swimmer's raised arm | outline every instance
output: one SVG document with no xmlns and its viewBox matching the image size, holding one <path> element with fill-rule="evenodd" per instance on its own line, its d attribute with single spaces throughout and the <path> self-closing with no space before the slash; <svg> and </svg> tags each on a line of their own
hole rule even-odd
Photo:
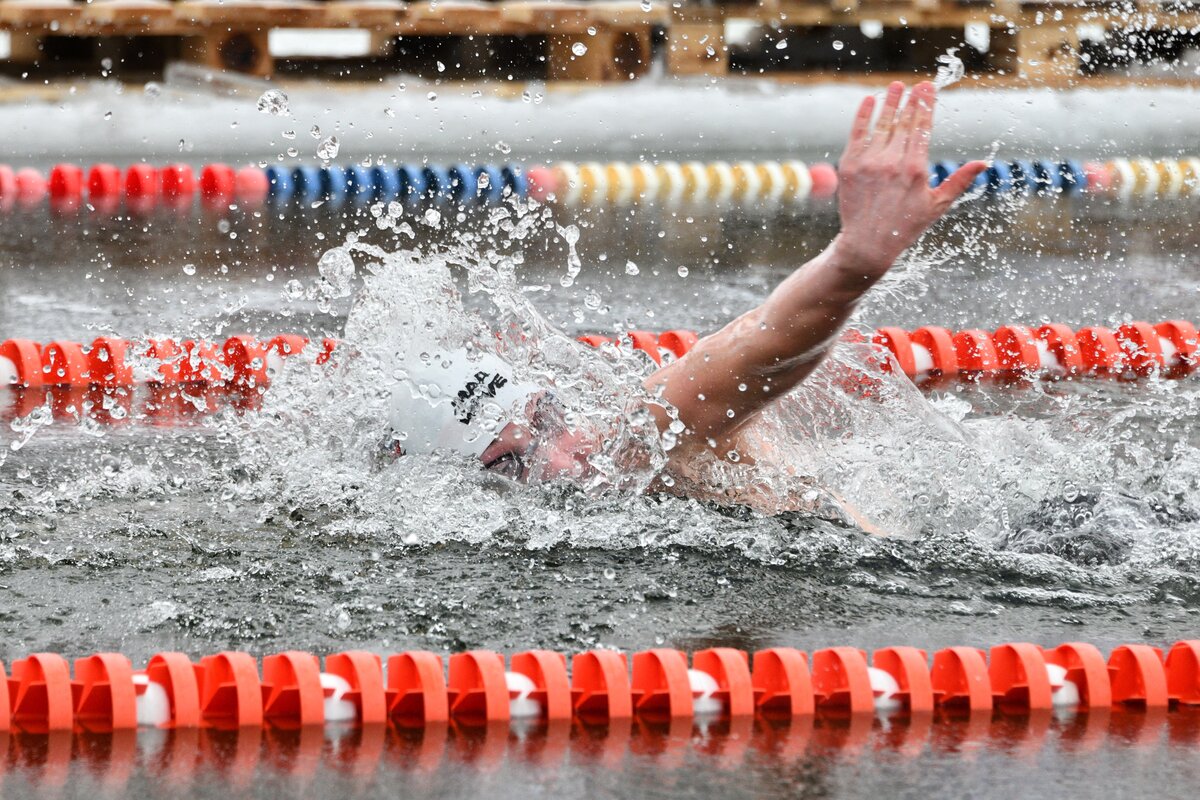
<svg viewBox="0 0 1200 800">
<path fill-rule="evenodd" d="M 890 84 L 877 122 L 870 125 L 876 101 L 868 96 L 859 107 L 839 169 L 838 203 L 842 228 L 830 246 L 783 281 L 762 304 L 698 343 L 686 356 L 651 375 L 646 385 L 677 409 L 687 431 L 677 451 L 682 455 L 696 447 L 716 445 L 718 453 L 726 453 L 737 429 L 776 398 L 792 389 L 813 371 L 866 291 L 886 273 L 898 257 L 964 192 L 987 165 L 980 160 L 967 163 L 934 189 L 928 186 L 928 149 L 937 89 L 929 82 L 918 83 L 902 106 L 903 83 Z M 660 428 L 671 421 L 659 410 Z"/>
</svg>

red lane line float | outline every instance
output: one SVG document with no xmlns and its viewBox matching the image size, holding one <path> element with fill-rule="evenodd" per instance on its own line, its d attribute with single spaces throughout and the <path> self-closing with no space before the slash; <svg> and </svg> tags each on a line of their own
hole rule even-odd
<svg viewBox="0 0 1200 800">
<path fill-rule="evenodd" d="M 889 674 L 896 684 L 896 689 L 892 696 L 912 714 L 933 712 L 934 707 L 934 695 L 929 664 L 925 651 L 910 647 L 889 647 L 875 651 L 872 659 L 874 667 Z"/>
<path fill-rule="evenodd" d="M 972 374 L 995 373 L 999 368 L 999 360 L 990 335 L 982 330 L 970 329 L 953 333 L 952 339 L 959 371 Z"/>
<path fill-rule="evenodd" d="M 434 723 L 446 723 L 449 719 L 449 693 L 441 657 L 427 651 L 410 651 L 390 656 L 387 663 L 387 689 L 389 701 L 389 715 L 392 719 L 418 727 Z"/>
<path fill-rule="evenodd" d="M 793 648 L 777 647 L 761 650 L 755 653 L 753 661 L 752 682 L 756 706 L 763 713 L 778 713 L 793 716 L 805 716 L 815 713 L 815 694 L 806 654 Z"/>
<path fill-rule="evenodd" d="M 1035 645 L 1026 643 L 1010 643 L 992 647 L 989 657 L 989 677 L 997 704 L 1031 710 L 1052 709 L 1052 688 L 1044 656 L 1040 648 Z"/>
<path fill-rule="evenodd" d="M 641 713 L 671 718 L 690 717 L 694 714 L 692 687 L 689 679 L 686 656 L 681 651 L 663 648 L 658 648 L 633 654 L 631 692 L 635 710 Z"/>
<path fill-rule="evenodd" d="M 510 719 L 509 695 L 505 673 L 503 657 L 491 651 L 470 651 L 451 655 L 449 663 L 449 675 L 447 685 L 451 716 L 461 721 L 477 724 Z"/>
<path fill-rule="evenodd" d="M 1075 333 L 1085 370 L 1093 374 L 1106 375 L 1116 374 L 1122 371 L 1124 364 L 1124 354 L 1113 332 L 1108 328 L 1101 326 L 1089 326 L 1080 329 Z"/>
<path fill-rule="evenodd" d="M 199 188 L 202 200 L 211 205 L 217 205 L 229 202 L 235 195 L 237 183 L 235 171 L 229 165 L 217 163 L 204 166 L 200 176 Z"/>
<path fill-rule="evenodd" d="M 15 198 L 17 191 L 17 187 L 15 173 L 11 166 L 0 164 L 0 201 L 3 201 Z"/>
<path fill-rule="evenodd" d="M 947 329 L 933 326 L 925 326 L 913 331 L 910 336 L 912 343 L 922 349 L 913 349 L 919 371 L 928 372 L 935 376 L 954 376 L 959 372 L 958 358 L 953 336 Z"/>
<path fill-rule="evenodd" d="M 1075 375 L 1084 373 L 1085 365 L 1080 346 L 1075 332 L 1065 325 L 1055 324 L 1047 324 L 1038 328 L 1036 334 L 1039 340 L 1044 344 L 1049 354 L 1053 355 L 1056 364 L 1063 373 L 1070 375 Z"/>
<path fill-rule="evenodd" d="M 1037 338 L 1030 328 L 1022 326 L 1002 326 L 996 330 L 992 337 L 997 359 L 997 371 L 1015 376 L 1036 374 L 1041 370 L 1042 364 L 1037 344 Z"/>
<path fill-rule="evenodd" d="M 975 329 L 952 332 L 942 327 L 926 326 L 910 332 L 894 327 L 879 327 L 868 340 L 881 350 L 891 354 L 900 370 L 916 381 L 943 375 L 974 379 L 985 376 L 1008 377 L 1114 376 L 1132 378 L 1159 375 L 1178 378 L 1192 373 L 1200 363 L 1200 336 L 1191 322 L 1173 320 L 1154 324 L 1132 321 L 1114 331 L 1100 326 L 1082 327 L 1078 333 L 1063 325 L 1049 324 L 1033 329 L 1022 326 L 1002 326 L 993 333 Z M 0 386 L 128 386 L 140 381 L 155 384 L 187 383 L 262 390 L 282 368 L 285 359 L 305 352 L 311 343 L 303 336 L 283 333 L 264 342 L 245 335 L 232 336 L 219 346 L 205 341 L 150 340 L 140 348 L 140 355 L 156 362 L 149 374 L 135 377 L 128 363 L 129 342 L 111 337 L 99 337 L 88 347 L 65 341 L 50 342 L 45 348 L 29 340 L 0 341 Z M 700 340 L 696 333 L 682 329 L 663 332 L 634 331 L 627 334 L 628 343 L 657 363 L 686 355 Z M 316 364 L 328 363 L 338 343 L 326 337 L 314 358 Z M 626 341 L 598 335 L 586 335 L 578 341 L 594 347 Z M 842 338 L 848 342 L 868 342 L 860 332 L 851 330 Z M 889 361 L 882 360 L 881 369 L 890 370 Z"/>
<path fill-rule="evenodd" d="M 811 196 L 815 198 L 829 198 L 836 194 L 839 180 L 836 168 L 826 163 L 818 163 L 809 166 L 809 172 L 812 182 Z"/>
<path fill-rule="evenodd" d="M 198 667 L 200 708 L 202 721 L 210 726 L 222 728 L 238 728 L 250 726 L 261 726 L 263 721 L 263 691 L 255 660 L 246 653 L 227 651 L 213 655 L 205 656 Z"/>
<path fill-rule="evenodd" d="M 42 359 L 40 345 L 29 340 L 10 339 L 0 342 L 0 385 L 13 385 L 26 388 L 36 388 L 43 385 Z"/>
<path fill-rule="evenodd" d="M 584 718 L 599 717 L 607 720 L 626 719 L 633 715 L 632 692 L 629 675 L 629 667 L 625 654 L 608 650 L 596 650 L 572 656 L 571 687 L 573 706 L 576 715 Z"/>
<path fill-rule="evenodd" d="M 160 174 L 160 188 L 162 196 L 168 200 L 185 200 L 191 201 L 197 189 L 197 181 L 192 166 L 185 164 L 172 164 L 164 167 Z"/>
<path fill-rule="evenodd" d="M 551 195 L 555 195 L 560 188 L 557 184 L 557 173 L 550 167 L 532 167 L 526 171 L 529 189 L 529 196 L 540 202 L 545 202 Z"/>
<path fill-rule="evenodd" d="M 158 199 L 160 192 L 160 178 L 156 169 L 148 164 L 134 164 L 127 168 L 124 180 L 124 193 L 127 200 L 141 200 L 152 201 Z"/>
<path fill-rule="evenodd" d="M 137 695 L 131 662 L 123 655 L 115 653 L 101 653 L 77 660 L 73 663 L 75 678 L 72 684 L 75 720 L 87 729 L 102 732 L 133 729 L 138 728 Z"/>
<path fill-rule="evenodd" d="M 58 164 L 51 169 L 48 182 L 48 190 L 51 198 L 61 200 L 79 200 L 83 195 L 84 177 L 83 170 L 78 166 L 70 164 Z"/>
<path fill-rule="evenodd" d="M 8 687 L 12 722 L 23 730 L 33 733 L 43 733 L 72 730 L 74 723 L 74 702 L 69 665 L 62 656 L 50 653 L 39 653 L 13 662 Z"/>
<path fill-rule="evenodd" d="M 709 696 L 721 704 L 723 713 L 730 717 L 741 717 L 753 715 L 756 705 L 754 688 L 749 659 L 747 652 L 730 648 L 712 648 L 696 652 L 693 657 L 693 669 L 713 677 L 718 689 Z"/>
<path fill-rule="evenodd" d="M 893 355 L 902 373 L 906 375 L 913 376 L 918 374 L 918 369 L 916 364 L 914 347 L 908 332 L 896 327 L 883 327 L 878 329 L 872 338 L 872 342 L 885 348 Z M 891 367 L 885 361 L 885 367 L 890 371 Z"/>
<path fill-rule="evenodd" d="M 982 650 L 966 647 L 950 647 L 935 653 L 931 669 L 931 682 L 937 706 L 974 712 L 992 710 L 994 703 L 992 685 L 985 655 Z"/>
<path fill-rule="evenodd" d="M 206 656 L 197 665 L 182 653 L 157 653 L 140 672 L 120 653 L 100 653 L 75 660 L 73 668 L 59 655 L 42 652 L 14 662 L 8 679 L 0 682 L 0 730 L 113 732 L 141 727 L 234 729 L 270 725 L 293 729 L 344 721 L 363 726 L 503 723 L 533 717 L 547 722 L 627 720 L 636 714 L 674 723 L 710 715 L 743 721 L 755 715 L 795 717 L 827 713 L 928 715 L 934 711 L 990 714 L 993 707 L 1020 715 L 1056 708 L 1155 710 L 1200 704 L 1200 640 L 1176 641 L 1164 659 L 1160 648 L 1133 644 L 1116 647 L 1106 660 L 1092 644 L 1071 641 L 1048 651 L 1029 643 L 996 644 L 988 653 L 969 647 L 950 647 L 929 658 L 918 648 L 899 646 L 876 649 L 869 666 L 865 652 L 848 646 L 815 650 L 810 661 L 803 652 L 782 646 L 758 651 L 751 664 L 747 653 L 733 648 L 706 648 L 689 657 L 682 651 L 660 648 L 634 654 L 631 666 L 623 654 L 603 649 L 574 655 L 569 675 L 565 654 L 535 649 L 513 655 L 508 673 L 503 655 L 488 650 L 451 654 L 448 679 L 440 656 L 417 650 L 388 656 L 386 677 L 380 655 L 353 650 L 325 657 L 325 672 L 317 655 L 293 650 L 264 657 L 261 675 L 252 655 L 229 651 Z"/>
<path fill-rule="evenodd" d="M 573 696 L 567 669 L 566 655 L 544 650 L 530 650 L 513 656 L 511 660 L 511 672 L 527 677 L 535 688 L 527 694 L 528 699 L 541 705 L 540 717 L 548 721 L 571 720 L 573 707 Z"/>
<path fill-rule="evenodd" d="M 246 166 L 239 169 L 235 175 L 235 196 L 239 202 L 249 206 L 256 206 L 261 205 L 266 201 L 269 191 L 269 180 L 265 171 L 257 167 L 251 166 Z"/>
<path fill-rule="evenodd" d="M 320 665 L 314 654 L 297 651 L 287 652 L 266 656 L 262 664 L 263 716 L 272 723 L 299 727 L 325 724 L 325 693 L 321 683 Z"/>
<path fill-rule="evenodd" d="M 23 168 L 16 171 L 14 178 L 16 199 L 27 206 L 44 200 L 48 192 L 47 179 L 37 170 L 30 168 Z"/>
<path fill-rule="evenodd" d="M 1072 642 L 1063 644 L 1044 654 L 1046 663 L 1060 668 L 1062 672 L 1059 692 L 1069 682 L 1076 687 L 1077 697 L 1075 704 L 1083 708 L 1108 708 L 1112 706 L 1111 682 L 1108 667 L 1098 649 L 1087 643 Z"/>
<path fill-rule="evenodd" d="M 1167 653 L 1164 667 L 1166 672 L 1169 700 L 1186 705 L 1200 705 L 1200 640 L 1186 640 L 1175 643 Z"/>
<path fill-rule="evenodd" d="M 166 700 L 167 713 L 156 721 L 158 727 L 171 728 L 198 728 L 202 721 L 200 698 L 199 668 L 184 654 L 176 652 L 157 653 L 150 659 L 144 672 L 139 674 L 142 689 L 141 694 L 148 694 L 151 685 L 159 688 Z"/>
<path fill-rule="evenodd" d="M 1145 708 L 1167 707 L 1169 703 L 1166 672 L 1161 650 L 1147 645 L 1122 645 L 1113 650 L 1108 661 L 1108 667 L 1112 677 L 1112 692 L 1114 704 L 1132 704 Z"/>
<path fill-rule="evenodd" d="M 813 652 L 811 672 L 817 708 L 841 709 L 854 714 L 873 712 L 875 708 L 874 695 L 865 652 L 854 648 L 846 647 L 834 647 Z"/>
<path fill-rule="evenodd" d="M 42 351 L 42 383 L 48 386 L 87 386 L 90 382 L 89 363 L 80 344 L 67 341 L 55 341 L 45 345 Z"/>
<path fill-rule="evenodd" d="M 105 163 L 98 163 L 89 168 L 86 181 L 88 199 L 94 203 L 99 200 L 118 198 L 121 194 L 122 180 L 119 168 L 114 165 Z"/>
<path fill-rule="evenodd" d="M 347 651 L 326 657 L 326 670 L 329 674 L 342 678 L 348 686 L 340 698 L 354 706 L 358 722 L 363 725 L 382 724 L 388 720 L 388 707 L 381 660 L 377 655 L 362 651 Z"/>
<path fill-rule="evenodd" d="M 678 358 L 682 357 L 696 345 L 700 337 L 695 332 L 683 330 L 671 330 L 663 333 L 658 337 L 658 344 L 660 348 L 665 349 Z"/>
<path fill-rule="evenodd" d="M 1165 367 L 1165 363 L 1162 342 L 1158 333 L 1150 324 L 1143 322 L 1132 322 L 1119 327 L 1115 336 L 1124 356 L 1124 361 L 1136 375 L 1148 375 Z"/>
</svg>

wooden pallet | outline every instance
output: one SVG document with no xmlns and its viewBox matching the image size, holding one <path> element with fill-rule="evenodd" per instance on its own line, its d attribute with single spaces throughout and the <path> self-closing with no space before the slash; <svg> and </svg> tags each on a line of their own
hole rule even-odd
<svg viewBox="0 0 1200 800">
<path fill-rule="evenodd" d="M 667 68 L 677 75 L 726 75 L 731 67 L 723 36 L 725 21 L 730 18 L 749 19 L 776 30 L 789 31 L 789 41 L 804 47 L 805 31 L 857 27 L 868 20 L 888 30 L 905 32 L 907 37 L 921 39 L 923 30 L 934 42 L 940 39 L 931 32 L 961 31 L 968 24 L 987 26 L 992 36 L 987 65 L 993 71 L 1056 84 L 1082 78 L 1078 56 L 1080 43 L 1075 29 L 1083 24 L 1115 29 L 1176 30 L 1200 30 L 1200 10 L 1194 6 L 1152 2 L 1139 2 L 1137 13 L 1129 14 L 1126 6 L 1113 3 L 1022 2 L 1011 0 L 992 2 L 961 2 L 957 0 L 761 0 L 754 2 L 709 5 L 687 4 L 675 9 L 668 30 Z"/>
<path fill-rule="evenodd" d="M 274 68 L 267 43 L 270 30 L 288 28 L 363 28 L 372 31 L 381 47 L 399 37 L 402 42 L 434 37 L 464 40 L 491 36 L 511 39 L 504 47 L 526 49 L 543 40 L 547 78 L 586 81 L 620 80 L 644 74 L 650 66 L 652 35 L 657 28 L 667 29 L 666 66 L 675 75 L 728 75 L 732 65 L 723 35 L 727 19 L 751 20 L 773 30 L 786 31 L 792 53 L 804 53 L 805 43 L 828 39 L 830 30 L 854 30 L 869 20 L 889 33 L 924 40 L 926 52 L 913 49 L 914 70 L 932 68 L 939 47 L 969 23 L 988 27 L 992 42 L 986 67 L 990 72 L 1058 82 L 1080 78 L 1076 29 L 1079 25 L 1156 30 L 1200 29 L 1200 10 L 1196 6 L 1139 0 L 1131 16 L 1121 4 L 968 0 L 750 0 L 716 3 L 694 0 L 658 1 L 647 7 L 639 0 L 422 0 L 408 4 L 397 0 L 0 0 L 0 29 L 14 31 L 11 61 L 38 60 L 49 37 L 176 37 L 184 56 L 216 68 L 269 76 Z M 765 73 L 788 79 L 789 73 Z M 880 69 L 901 69 L 892 63 Z"/>
</svg>

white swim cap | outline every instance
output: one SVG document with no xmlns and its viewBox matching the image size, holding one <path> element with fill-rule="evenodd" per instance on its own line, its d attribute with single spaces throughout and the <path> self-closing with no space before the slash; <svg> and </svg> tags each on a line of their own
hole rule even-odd
<svg viewBox="0 0 1200 800">
<path fill-rule="evenodd" d="M 414 358 L 403 367 L 405 374 L 393 387 L 390 403 L 390 420 L 394 434 L 405 453 L 429 453 L 435 450 L 448 450 L 474 456 L 481 456 L 516 410 L 517 405 L 542 389 L 536 385 L 516 382 L 511 364 L 490 353 L 469 353 L 466 349 L 458 348 L 447 351 L 434 351 L 428 361 Z"/>
</svg>

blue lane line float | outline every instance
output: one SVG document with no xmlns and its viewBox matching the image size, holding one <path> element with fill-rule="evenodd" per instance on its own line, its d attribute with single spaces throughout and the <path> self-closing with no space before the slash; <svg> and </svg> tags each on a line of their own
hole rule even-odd
<svg viewBox="0 0 1200 800">
<path fill-rule="evenodd" d="M 476 201 L 476 190 L 475 169 L 469 165 L 463 164 L 456 164 L 449 168 L 450 184 L 450 191 L 449 198 L 456 204 L 468 204 Z"/>
<path fill-rule="evenodd" d="M 388 166 L 378 166 L 371 169 L 375 187 L 374 200 L 378 202 L 389 202 L 401 197 L 403 185 L 400 172 L 397 168 Z"/>
<path fill-rule="evenodd" d="M 511 164 L 504 166 L 501 170 L 504 186 L 509 191 L 517 197 L 524 198 L 528 196 L 528 179 L 524 171 L 519 165 Z"/>
<path fill-rule="evenodd" d="M 1027 160 L 1015 160 L 1011 164 L 1013 178 L 1014 190 L 1026 194 L 1031 194 L 1035 191 L 1037 182 L 1036 172 L 1033 163 Z"/>
<path fill-rule="evenodd" d="M 294 187 L 294 193 L 297 200 L 307 205 L 322 199 L 324 195 L 322 170 L 318 167 L 305 165 L 295 168 L 292 175 Z"/>
<path fill-rule="evenodd" d="M 374 200 L 376 189 L 373 168 L 355 165 L 346 169 L 347 190 L 351 201 L 357 204 L 365 204 Z"/>
<path fill-rule="evenodd" d="M 1036 176 L 1036 191 L 1040 194 L 1061 194 L 1063 189 L 1063 177 L 1056 163 L 1045 161 L 1035 161 L 1033 165 Z"/>
<path fill-rule="evenodd" d="M 348 182 L 347 171 L 341 166 L 331 166 L 321 169 L 321 185 L 323 198 L 336 205 L 344 203 L 348 193 Z"/>
<path fill-rule="evenodd" d="M 272 201 L 281 203 L 289 201 L 292 197 L 294 192 L 294 183 L 292 179 L 292 171 L 285 167 L 273 165 L 265 170 L 268 182 L 268 196 Z"/>
<path fill-rule="evenodd" d="M 988 191 L 991 183 L 988 170 L 984 170 L 976 176 L 972 184 L 971 188 L 973 192 L 983 193 Z"/>
<path fill-rule="evenodd" d="M 402 202 L 409 204 L 415 204 L 428 201 L 429 181 L 423 168 L 419 166 L 401 165 L 397 171 L 399 185 L 398 196 Z"/>
<path fill-rule="evenodd" d="M 1084 193 L 1087 188 L 1087 181 L 1086 174 L 1081 163 L 1074 160 L 1067 160 L 1058 165 L 1064 191 L 1071 195 L 1078 195 Z"/>
<path fill-rule="evenodd" d="M 932 165 L 930 185 L 935 188 L 940 185 L 959 167 L 956 161 L 939 161 Z"/>
<path fill-rule="evenodd" d="M 987 178 L 989 191 L 994 195 L 1004 195 L 1012 192 L 1014 188 L 1013 170 L 1004 162 L 996 161 L 988 168 L 985 174 Z"/>
<path fill-rule="evenodd" d="M 449 197 L 451 180 L 449 170 L 441 165 L 429 164 L 422 171 L 425 182 L 424 191 L 422 195 L 423 199 L 437 203 L 443 203 Z"/>
<path fill-rule="evenodd" d="M 501 169 L 492 165 L 481 165 L 475 169 L 474 174 L 473 194 L 477 203 L 493 205 L 501 201 L 506 189 L 506 182 Z"/>
</svg>

